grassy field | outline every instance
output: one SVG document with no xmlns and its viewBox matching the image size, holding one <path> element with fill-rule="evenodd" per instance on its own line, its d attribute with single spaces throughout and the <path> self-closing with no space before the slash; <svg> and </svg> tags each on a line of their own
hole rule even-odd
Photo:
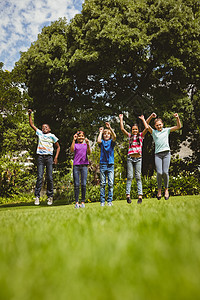
<svg viewBox="0 0 200 300">
<path fill-rule="evenodd" d="M 84 299 L 115 300 L 132 299 L 136 300 L 159 299 L 193 300 L 200 299 L 200 196 L 186 196 L 184 197 L 171 197 L 169 201 L 153 199 L 144 200 L 141 206 L 135 200 L 130 206 L 124 201 L 115 201 L 113 207 L 100 207 L 99 203 L 86 204 L 86 209 L 75 210 L 73 205 L 48 207 L 44 206 L 38 207 L 33 206 L 5 207 L 0 207 L 0 300 L 49 300 Z"/>
</svg>

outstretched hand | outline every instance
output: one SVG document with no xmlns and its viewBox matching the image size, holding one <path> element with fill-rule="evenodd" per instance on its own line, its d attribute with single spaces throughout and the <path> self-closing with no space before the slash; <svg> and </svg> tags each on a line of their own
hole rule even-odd
<svg viewBox="0 0 200 300">
<path fill-rule="evenodd" d="M 76 140 L 78 136 L 77 133 L 76 133 L 73 138 L 75 139 L 73 140 Z"/>
<path fill-rule="evenodd" d="M 103 133 L 104 129 L 104 127 L 100 127 L 99 130 L 99 131 Z"/>
<path fill-rule="evenodd" d="M 179 117 L 177 112 L 176 114 L 175 112 L 174 117 L 177 118 Z"/>
<path fill-rule="evenodd" d="M 142 115 L 138 117 L 139 119 L 144 120 L 144 115 Z"/>
<path fill-rule="evenodd" d="M 156 113 L 153 112 L 151 115 L 154 119 L 155 118 L 157 117 Z"/>
<path fill-rule="evenodd" d="M 123 114 L 119 114 L 119 118 L 122 119 L 123 119 Z"/>
<path fill-rule="evenodd" d="M 31 109 L 28 109 L 28 113 L 29 115 L 33 112 L 32 111 Z"/>
<path fill-rule="evenodd" d="M 105 122 L 106 127 L 109 129 L 111 128 L 111 126 L 109 122 Z"/>
</svg>

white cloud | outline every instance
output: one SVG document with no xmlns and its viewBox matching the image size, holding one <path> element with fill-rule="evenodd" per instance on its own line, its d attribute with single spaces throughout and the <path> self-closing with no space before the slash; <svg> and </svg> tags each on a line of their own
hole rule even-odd
<svg viewBox="0 0 200 300">
<path fill-rule="evenodd" d="M 16 61 L 20 58 L 20 51 L 26 51 L 30 47 L 31 43 L 37 40 L 37 35 L 42 31 L 42 27 L 50 25 L 53 21 L 57 20 L 61 17 L 66 17 L 68 23 L 73 18 L 75 14 L 80 13 L 82 4 L 85 0 L 58 0 L 54 1 L 50 0 L 9 0 L 7 1 L 0 1 L 0 30 L 1 34 L 0 37 L 0 61 L 4 63 L 4 69 L 12 70 Z"/>
</svg>

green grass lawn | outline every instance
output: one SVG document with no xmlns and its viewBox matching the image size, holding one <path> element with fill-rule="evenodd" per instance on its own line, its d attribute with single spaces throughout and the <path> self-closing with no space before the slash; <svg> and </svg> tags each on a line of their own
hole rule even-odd
<svg viewBox="0 0 200 300">
<path fill-rule="evenodd" d="M 75 210 L 73 205 L 67 205 L 49 207 L 43 206 L 39 207 L 31 206 L 7 207 L 0 208 L 0 299 L 25 300 L 96 299 L 113 299 L 120 300 L 127 299 L 150 300 L 157 299 L 192 300 L 200 299 L 200 196 L 171 197 L 169 201 L 153 199 L 144 200 L 141 206 L 135 200 L 130 206 L 124 201 L 114 201 L 114 207 L 100 207 L 99 203 L 86 204 L 86 209 Z"/>
</svg>

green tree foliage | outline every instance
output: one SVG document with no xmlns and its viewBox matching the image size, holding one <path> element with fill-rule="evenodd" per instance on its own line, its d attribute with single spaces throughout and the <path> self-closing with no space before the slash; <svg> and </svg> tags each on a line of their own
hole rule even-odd
<svg viewBox="0 0 200 300">
<path fill-rule="evenodd" d="M 20 84 L 19 79 L 13 72 L 3 71 L 2 69 L 3 65 L 1 62 L 0 69 L 0 155 L 6 154 L 10 151 L 16 154 L 22 151 L 32 149 L 32 142 L 31 138 L 33 137 L 32 132 L 29 127 L 27 113 L 27 106 L 30 99 L 26 91 L 22 89 L 23 85 Z"/>
<path fill-rule="evenodd" d="M 154 111 L 165 120 L 165 125 L 173 125 L 172 112 L 178 112 L 183 119 L 185 119 L 182 138 L 186 138 L 189 129 L 193 140 L 193 131 L 200 115 L 194 112 L 194 104 L 200 105 L 198 93 L 200 68 L 200 45 L 199 41 L 200 25 L 200 6 L 198 0 L 131 0 L 86 0 L 83 6 L 81 14 L 76 15 L 68 25 L 63 18 L 46 27 L 44 27 L 36 42 L 32 44 L 28 51 L 22 54 L 21 58 L 17 64 L 16 69 L 23 69 L 26 77 L 26 84 L 29 89 L 29 95 L 34 99 L 35 119 L 38 124 L 48 122 L 56 134 L 60 137 L 63 150 L 70 145 L 73 133 L 80 128 L 91 138 L 105 119 L 110 116 L 116 117 L 119 112 L 129 111 L 125 121 L 130 126 L 142 112 L 147 117 L 150 112 Z M 180 139 L 179 133 L 172 136 L 172 148 L 177 150 Z M 151 140 L 148 136 L 146 148 L 150 148 Z M 192 126 L 186 124 L 186 118 L 192 120 Z"/>
</svg>

